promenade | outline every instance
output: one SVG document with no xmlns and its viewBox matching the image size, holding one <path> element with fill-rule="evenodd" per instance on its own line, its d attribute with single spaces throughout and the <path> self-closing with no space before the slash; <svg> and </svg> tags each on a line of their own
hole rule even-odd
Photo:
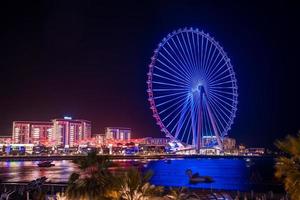
<svg viewBox="0 0 300 200">
<path fill-rule="evenodd" d="M 194 158 L 217 158 L 215 159 L 222 158 L 246 158 L 244 159 L 250 158 L 263 157 L 267 157 L 269 158 L 274 156 L 270 155 L 256 156 L 252 156 L 246 155 L 248 156 L 238 155 L 201 155 L 195 154 L 191 155 L 169 154 L 156 154 L 154 155 L 98 155 L 101 156 L 107 156 L 109 159 L 114 160 L 126 159 L 130 160 L 139 159 L 173 159 Z M 47 156 L 35 155 L 15 155 L 13 156 L 0 156 L 0 161 L 32 161 L 37 160 L 41 161 L 52 160 L 73 160 L 87 156 L 85 155 L 51 155 Z"/>
</svg>

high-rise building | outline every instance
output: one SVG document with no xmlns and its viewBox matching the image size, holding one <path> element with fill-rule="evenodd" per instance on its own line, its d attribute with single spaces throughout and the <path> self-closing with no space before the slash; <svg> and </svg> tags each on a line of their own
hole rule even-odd
<svg viewBox="0 0 300 200">
<path fill-rule="evenodd" d="M 131 130 L 130 128 L 118 127 L 106 127 L 105 130 L 105 139 L 110 140 L 130 140 L 131 138 Z"/>
<path fill-rule="evenodd" d="M 48 142 L 52 137 L 52 124 L 51 122 L 33 121 L 14 121 L 13 124 L 13 129 L 12 138 L 14 143 L 33 144 L 42 144 Z"/>
<path fill-rule="evenodd" d="M 106 141 L 105 140 L 105 135 L 103 134 L 96 134 L 92 136 L 96 139 L 95 140 L 96 145 L 104 145 Z"/>
<path fill-rule="evenodd" d="M 12 136 L 0 136 L 0 144 L 8 144 L 12 143 Z"/>
<path fill-rule="evenodd" d="M 91 137 L 91 122 L 86 120 L 74 120 L 70 118 L 66 118 L 62 119 L 54 119 L 50 122 L 36 121 L 13 121 L 13 129 L 12 138 L 14 143 L 33 144 L 38 144 L 64 146 L 70 146 L 70 147 L 78 145 L 81 142 L 89 140 Z"/>
<path fill-rule="evenodd" d="M 56 139 L 56 145 L 59 146 L 70 146 L 70 147 L 78 145 L 81 141 L 87 140 L 91 138 L 91 122 L 86 120 L 73 120 L 69 118 L 66 118 L 62 119 L 54 119 L 52 120 L 53 124 L 53 134 Z"/>
<path fill-rule="evenodd" d="M 223 142 L 223 146 L 224 150 L 232 150 L 236 148 L 236 140 L 234 138 L 224 137 Z"/>
</svg>

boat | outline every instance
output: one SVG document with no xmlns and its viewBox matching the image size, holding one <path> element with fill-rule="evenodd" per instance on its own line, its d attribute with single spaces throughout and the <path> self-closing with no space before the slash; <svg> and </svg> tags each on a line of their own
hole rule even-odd
<svg viewBox="0 0 300 200">
<path fill-rule="evenodd" d="M 190 178 L 189 179 L 190 184 L 205 183 L 211 183 L 215 181 L 211 178 L 213 177 L 207 176 L 200 176 L 200 174 L 198 173 L 194 173 L 194 175 L 191 169 L 187 169 L 186 171 L 186 175 Z"/>
<path fill-rule="evenodd" d="M 38 167 L 51 167 L 56 165 L 51 162 L 53 161 L 45 161 L 38 163 Z"/>
</svg>

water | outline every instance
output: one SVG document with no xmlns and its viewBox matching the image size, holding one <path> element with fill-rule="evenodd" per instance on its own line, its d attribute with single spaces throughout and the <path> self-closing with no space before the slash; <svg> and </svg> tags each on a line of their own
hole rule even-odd
<svg viewBox="0 0 300 200">
<path fill-rule="evenodd" d="M 273 177 L 274 171 L 273 167 L 275 162 L 270 158 L 254 158 L 249 161 L 241 158 L 237 159 L 225 158 L 214 159 L 204 158 L 199 159 L 175 159 L 168 162 L 164 160 L 153 160 L 143 164 L 144 170 L 150 169 L 155 173 L 150 182 L 156 185 L 171 186 L 183 186 L 193 188 L 232 190 L 248 191 L 253 189 L 265 191 L 277 189 L 279 185 L 276 185 Z M 8 182 L 24 182 L 33 180 L 42 176 L 46 176 L 49 181 L 57 183 L 60 182 L 66 182 L 71 174 L 73 172 L 77 170 L 76 165 L 70 161 L 65 160 L 61 161 L 54 161 L 55 166 L 48 168 L 41 168 L 37 167 L 38 161 L 20 161 L 0 162 L 0 180 Z M 190 169 L 194 172 L 197 172 L 201 175 L 206 176 L 210 176 L 214 179 L 214 183 L 208 183 L 190 184 L 188 178 L 185 173 L 186 169 Z M 123 168 L 130 168 L 132 161 L 118 161 Z"/>
<path fill-rule="evenodd" d="M 233 190 L 248 191 L 252 189 L 257 190 L 271 190 L 277 189 L 274 179 L 274 163 L 273 159 L 253 159 L 247 162 L 245 159 L 225 159 L 191 159 L 173 160 L 169 163 L 161 160 L 149 163 L 147 167 L 155 172 L 151 182 L 156 185 L 173 186 L 183 186 L 192 188 L 218 189 L 223 190 Z M 187 176 L 185 173 L 186 169 L 191 169 L 194 173 L 197 172 L 201 175 L 206 176 L 211 176 L 215 182 L 211 183 L 206 183 L 190 184 Z"/>
</svg>

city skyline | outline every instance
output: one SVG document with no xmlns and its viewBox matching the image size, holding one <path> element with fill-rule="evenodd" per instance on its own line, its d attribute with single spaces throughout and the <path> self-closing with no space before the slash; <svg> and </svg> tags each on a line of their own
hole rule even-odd
<svg viewBox="0 0 300 200">
<path fill-rule="evenodd" d="M 147 100 L 146 85 L 148 66 L 151 56 L 159 41 L 169 32 L 187 26 L 199 27 L 213 34 L 220 42 L 232 60 L 239 83 L 239 101 L 237 117 L 228 135 L 250 146 L 272 146 L 275 139 L 283 137 L 287 134 L 295 134 L 299 128 L 298 114 L 300 110 L 299 105 L 299 89 L 296 82 L 299 72 L 297 59 L 297 44 L 299 30 L 295 27 L 298 14 L 294 13 L 291 3 L 274 3 L 274 8 L 268 9 L 268 3 L 262 3 L 260 8 L 248 3 L 220 3 L 216 6 L 208 3 L 190 1 L 184 5 L 177 3 L 170 5 L 165 2 L 132 3 L 125 4 L 112 10 L 113 4 L 84 3 L 76 2 L 60 2 L 58 7 L 48 3 L 21 6 L 14 10 L 14 5 L 9 5 L 2 15 L 4 34 L 0 41 L 7 47 L 2 49 L 0 76 L 1 103 L 0 108 L 0 135 L 8 135 L 11 131 L 11 122 L 17 120 L 45 120 L 66 115 L 90 120 L 93 124 L 93 133 L 97 133 L 108 126 L 118 126 L 131 127 L 138 137 L 165 137 L 155 123 Z M 284 34 L 289 30 L 289 38 Z"/>
</svg>

